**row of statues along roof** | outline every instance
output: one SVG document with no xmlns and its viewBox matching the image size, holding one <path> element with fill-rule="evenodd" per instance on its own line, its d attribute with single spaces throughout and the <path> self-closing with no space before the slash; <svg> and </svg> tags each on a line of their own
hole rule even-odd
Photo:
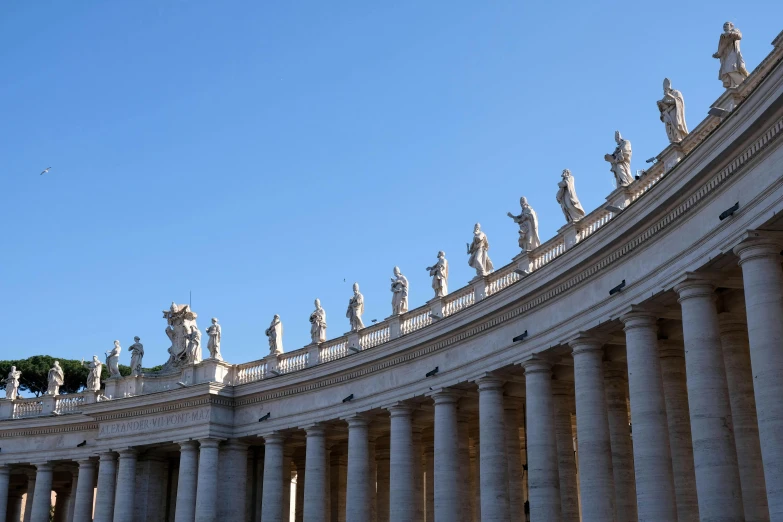
<svg viewBox="0 0 783 522">
<path fill-rule="evenodd" d="M 187 305 L 173 305 L 163 314 L 167 322 L 166 334 L 172 342 L 168 358 L 163 371 L 202 361 L 201 334 L 196 323 L 197 314 Z M 736 88 L 749 76 L 740 49 L 741 32 L 730 22 L 726 22 L 719 40 L 718 49 L 712 56 L 720 60 L 719 77 L 725 88 Z M 672 88 L 670 80 L 666 78 L 663 83 L 663 96 L 657 104 L 669 143 L 678 144 L 688 135 L 684 99 L 681 92 Z M 615 135 L 616 146 L 613 152 L 604 156 L 613 174 L 618 188 L 630 185 L 635 179 L 631 169 L 632 144 L 617 131 Z M 576 223 L 586 215 L 577 195 L 573 175 L 565 168 L 558 183 L 556 200 L 560 205 L 567 223 Z M 522 196 L 520 215 L 507 214 L 519 227 L 519 246 L 524 251 L 530 251 L 540 246 L 537 214 Z M 494 270 L 489 254 L 489 241 L 478 223 L 474 227 L 473 240 L 467 246 L 468 264 L 476 270 L 477 277 L 484 277 Z M 409 282 L 396 266 L 390 287 L 392 294 L 392 316 L 408 312 Z M 436 263 L 426 269 L 432 278 L 432 285 L 436 299 L 448 295 L 449 266 L 444 251 L 439 251 Z M 346 312 L 352 333 L 363 329 L 364 297 L 360 292 L 358 283 L 354 283 Z M 319 299 L 315 299 L 315 309 L 309 316 L 311 343 L 318 344 L 326 341 L 326 314 Z M 268 338 L 270 354 L 283 354 L 283 325 L 279 315 L 275 315 L 265 333 Z M 222 331 L 217 319 L 212 317 L 212 325 L 207 328 L 209 359 L 222 361 L 220 346 Z M 82 363 L 89 369 L 87 390 L 99 390 L 103 363 L 94 355 L 92 361 Z M 132 376 L 141 375 L 144 350 L 138 336 L 130 347 Z M 113 349 L 105 353 L 110 378 L 120 377 L 119 359 L 122 348 L 116 340 Z M 21 372 L 13 367 L 5 380 L 6 398 L 14 400 L 17 396 Z M 48 394 L 56 395 L 64 378 L 61 367 L 56 361 L 49 373 Z"/>
</svg>

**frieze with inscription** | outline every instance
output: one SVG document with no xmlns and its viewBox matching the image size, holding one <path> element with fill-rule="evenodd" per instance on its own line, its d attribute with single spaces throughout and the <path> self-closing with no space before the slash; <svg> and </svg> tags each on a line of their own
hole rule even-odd
<svg viewBox="0 0 783 522">
<path fill-rule="evenodd" d="M 210 416 L 210 408 L 201 408 L 196 410 L 172 413 L 141 418 L 105 423 L 100 424 L 98 437 L 101 438 L 142 433 L 149 433 L 167 430 L 184 426 L 189 426 L 205 422 L 209 422 Z"/>
</svg>

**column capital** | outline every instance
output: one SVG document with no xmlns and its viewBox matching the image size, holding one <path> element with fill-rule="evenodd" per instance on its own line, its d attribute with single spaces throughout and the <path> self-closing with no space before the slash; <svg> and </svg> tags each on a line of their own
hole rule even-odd
<svg viewBox="0 0 783 522">
<path fill-rule="evenodd" d="M 370 421 L 364 414 L 358 413 L 348 417 L 345 419 L 348 424 L 349 428 L 366 427 L 370 425 Z"/>
<path fill-rule="evenodd" d="M 218 448 L 220 444 L 224 439 L 210 437 L 206 437 L 208 438 L 199 439 L 200 449 L 208 448 Z"/>
<path fill-rule="evenodd" d="M 131 458 L 135 459 L 138 453 L 136 449 L 131 447 L 125 447 L 127 448 L 118 449 L 117 452 L 119 456 L 119 459 L 127 459 Z"/>
<path fill-rule="evenodd" d="M 110 461 L 116 461 L 117 459 L 117 455 L 114 451 L 110 450 L 108 450 L 99 454 L 99 458 L 101 462 Z"/>
<path fill-rule="evenodd" d="M 521 363 L 524 370 L 525 375 L 537 373 L 542 373 L 551 374 L 553 364 L 549 361 L 544 359 L 538 358 L 531 358 Z"/>
<path fill-rule="evenodd" d="M 225 449 L 233 451 L 245 451 L 249 448 L 250 444 L 235 438 L 231 438 L 226 440 L 223 445 Z"/>
<path fill-rule="evenodd" d="M 603 352 L 603 347 L 604 343 L 600 338 L 583 332 L 580 332 L 577 337 L 569 341 L 568 344 L 572 349 L 572 355 L 575 356 L 579 354 L 590 352 Z"/>
<path fill-rule="evenodd" d="M 502 391 L 505 384 L 505 380 L 501 378 L 491 374 L 485 374 L 485 375 L 475 380 L 475 381 L 478 386 L 479 392 L 483 391 L 494 390 L 498 390 Z"/>
<path fill-rule="evenodd" d="M 659 357 L 663 358 L 674 357 L 684 358 L 685 354 L 684 348 L 684 344 L 682 341 L 678 341 L 666 339 L 658 339 Z"/>
<path fill-rule="evenodd" d="M 79 469 L 95 468 L 97 464 L 96 461 L 88 458 L 84 458 L 76 461 L 79 467 Z"/>
<path fill-rule="evenodd" d="M 693 298 L 715 299 L 715 281 L 707 277 L 701 276 L 697 273 L 688 272 L 682 277 L 679 282 L 674 285 L 674 291 L 679 294 L 678 302 Z"/>
<path fill-rule="evenodd" d="M 282 446 L 286 439 L 285 435 L 279 432 L 270 432 L 272 433 L 263 434 L 264 441 L 265 445 L 277 445 Z"/>
<path fill-rule="evenodd" d="M 719 326 L 721 334 L 734 333 L 743 333 L 747 334 L 747 322 L 745 314 L 724 312 L 718 314 Z"/>
<path fill-rule="evenodd" d="M 742 241 L 732 249 L 735 255 L 740 258 L 739 263 L 740 267 L 745 262 L 749 260 L 761 258 L 768 258 L 779 259 L 783 245 L 783 236 L 780 232 L 766 231 L 747 231 Z"/>
<path fill-rule="evenodd" d="M 313 437 L 325 437 L 326 433 L 326 426 L 317 422 L 316 424 L 309 425 L 302 428 L 306 431 L 306 435 L 308 438 Z"/>
<path fill-rule="evenodd" d="M 456 404 L 463 394 L 455 390 L 447 388 L 442 388 L 437 390 L 436 390 L 429 394 L 433 400 L 435 405 L 444 404 Z"/>
<path fill-rule="evenodd" d="M 657 332 L 657 325 L 658 315 L 650 311 L 636 307 L 632 307 L 631 311 L 623 314 L 620 318 L 624 325 L 624 331 L 635 328 L 655 328 Z"/>
<path fill-rule="evenodd" d="M 10 467 L 7 465 L 0 465 L 0 475 L 10 475 Z"/>
<path fill-rule="evenodd" d="M 194 440 L 175 441 L 180 447 L 180 451 L 183 452 L 196 451 L 198 448 L 198 442 Z"/>
<path fill-rule="evenodd" d="M 54 465 L 50 462 L 46 461 L 44 462 L 32 463 L 32 464 L 36 469 L 36 473 L 44 472 L 49 471 L 53 471 Z"/>
<path fill-rule="evenodd" d="M 402 417 L 404 416 L 411 417 L 413 413 L 413 407 L 405 403 L 399 402 L 385 409 L 389 410 L 391 418 L 398 417 Z"/>
</svg>

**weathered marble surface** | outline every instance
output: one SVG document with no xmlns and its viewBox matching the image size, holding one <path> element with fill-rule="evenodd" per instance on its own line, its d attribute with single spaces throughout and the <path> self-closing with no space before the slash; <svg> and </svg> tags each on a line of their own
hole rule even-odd
<svg viewBox="0 0 783 522">
<path fill-rule="evenodd" d="M 103 364 L 99 360 L 97 355 L 94 355 L 92 361 L 88 362 L 82 361 L 82 365 L 88 368 L 89 372 L 86 385 L 86 389 L 92 391 L 98 391 L 101 387 L 101 376 Z"/>
<path fill-rule="evenodd" d="M 121 347 L 119 341 L 115 339 L 113 349 L 106 352 L 106 364 L 109 370 L 110 374 L 110 378 L 116 378 L 121 377 L 119 369 L 119 359 L 121 351 Z"/>
<path fill-rule="evenodd" d="M 473 267 L 476 271 L 477 276 L 481 277 L 486 275 L 493 271 L 494 267 L 492 262 L 488 254 L 489 246 L 488 240 L 486 234 L 481 230 L 479 222 L 474 225 L 474 235 L 472 243 L 467 245 L 467 252 L 470 257 L 468 262 L 469 266 Z"/>
<path fill-rule="evenodd" d="M 407 278 L 401 274 L 399 267 L 394 267 L 393 273 L 395 277 L 391 278 L 392 306 L 392 315 L 398 315 L 408 311 L 408 300 L 409 286 Z"/>
<path fill-rule="evenodd" d="M 712 57 L 720 60 L 719 78 L 722 82 L 725 88 L 731 88 L 739 86 L 749 76 L 740 48 L 741 32 L 734 26 L 732 22 L 726 22 L 723 27 L 724 32 L 720 36 L 717 52 Z"/>
<path fill-rule="evenodd" d="M 684 99 L 680 91 L 673 89 L 669 79 L 665 78 L 663 84 L 664 97 L 657 102 L 661 120 L 664 124 L 666 133 L 670 143 L 679 143 L 689 134 L 685 118 L 685 108 Z"/>
<path fill-rule="evenodd" d="M 515 215 L 510 212 L 506 213 L 519 227 L 519 238 L 518 243 L 520 248 L 524 251 L 528 251 L 540 246 L 540 240 L 538 230 L 538 221 L 537 214 L 528 203 L 525 197 L 520 197 L 521 212 L 519 215 Z"/>
<path fill-rule="evenodd" d="M 49 370 L 48 377 L 48 385 L 46 393 L 48 395 L 58 395 L 59 391 L 59 387 L 64 384 L 64 372 L 60 366 L 59 361 L 54 361 L 53 367 Z"/>
<path fill-rule="evenodd" d="M 131 353 L 131 361 L 130 365 L 131 371 L 131 375 L 137 376 L 142 374 L 142 362 L 144 354 L 144 350 L 143 346 L 140 342 L 140 338 L 136 335 L 134 338 L 134 343 L 128 348 Z"/>
<path fill-rule="evenodd" d="M 221 344 L 222 330 L 217 318 L 211 318 L 212 325 L 208 327 L 206 331 L 209 337 L 207 348 L 210 354 L 210 359 L 215 359 L 221 361 L 223 360 L 220 350 Z"/>
<path fill-rule="evenodd" d="M 169 359 L 164 366 L 164 371 L 168 371 L 193 362 L 193 358 L 189 356 L 188 348 L 191 341 L 192 327 L 196 325 L 197 314 L 191 310 L 189 305 L 185 304 L 181 305 L 172 302 L 170 309 L 163 312 L 163 316 L 167 321 L 166 334 L 171 342 L 171 346 L 168 350 L 169 355 Z"/>
<path fill-rule="evenodd" d="M 279 315 L 275 314 L 269 327 L 265 330 L 265 334 L 268 338 L 270 350 L 270 354 L 277 355 L 284 353 L 283 344 L 283 326 Z"/>
<path fill-rule="evenodd" d="M 354 295 L 349 300 L 346 316 L 349 320 L 350 326 L 350 331 L 355 332 L 364 328 L 364 324 L 362 320 L 362 316 L 364 312 L 364 296 L 359 292 L 359 283 L 354 283 L 353 288 Z"/>
<path fill-rule="evenodd" d="M 309 318 L 311 325 L 310 333 L 312 343 L 321 343 L 326 341 L 326 332 L 327 328 L 326 317 L 326 312 L 322 307 L 319 299 L 315 299 L 315 310 L 311 314 Z"/>
<path fill-rule="evenodd" d="M 556 197 L 557 202 L 561 205 L 561 208 L 566 219 L 567 223 L 576 223 L 584 217 L 585 213 L 576 194 L 574 179 L 569 169 L 565 169 L 562 173 L 562 178 L 558 185 L 558 191 Z"/>
<path fill-rule="evenodd" d="M 23 372 L 17 370 L 16 366 L 12 366 L 10 371 L 7 376 L 4 380 L 5 385 L 6 399 L 13 400 L 17 398 L 19 386 L 19 380 Z"/>
<path fill-rule="evenodd" d="M 448 262 L 445 257 L 445 252 L 439 250 L 438 255 L 438 259 L 435 265 L 426 268 L 432 278 L 432 287 L 435 292 L 435 297 L 443 297 L 448 294 L 448 277 L 449 271 Z"/>
<path fill-rule="evenodd" d="M 631 165 L 632 149 L 630 140 L 623 139 L 619 131 L 615 131 L 615 140 L 617 145 L 613 153 L 605 155 L 605 160 L 611 164 L 610 170 L 614 173 L 617 188 L 629 185 L 635 180 L 631 170 Z"/>
</svg>

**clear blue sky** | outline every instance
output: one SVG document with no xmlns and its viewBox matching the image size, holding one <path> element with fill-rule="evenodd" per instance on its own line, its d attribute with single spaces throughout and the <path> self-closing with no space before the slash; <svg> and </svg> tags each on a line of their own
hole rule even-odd
<svg viewBox="0 0 783 522">
<path fill-rule="evenodd" d="M 296 2 L 167 0 L 111 2 L 61 1 L 7 1 L 0 4 L 0 218 L 4 226 L 0 270 L 1 359 L 45 353 L 74 359 L 104 353 L 117 338 L 125 348 L 141 335 L 148 366 L 165 361 L 168 344 L 161 310 L 187 301 L 190 290 L 202 332 L 216 315 L 224 327 L 224 358 L 237 363 L 257 359 L 269 353 L 264 331 L 275 312 L 283 318 L 287 351 L 307 345 L 313 298 L 320 297 L 327 312 L 330 339 L 348 330 L 345 309 L 353 281 L 359 281 L 366 300 L 366 323 L 390 315 L 389 276 L 398 264 L 411 283 L 411 308 L 421 305 L 433 295 L 425 268 L 442 248 L 451 262 L 451 289 L 462 287 L 473 275 L 464 250 L 476 221 L 482 222 L 496 267 L 507 264 L 518 251 L 516 226 L 506 215 L 524 194 L 539 214 L 542 241 L 565 223 L 554 197 L 562 168 L 571 168 L 583 206 L 591 212 L 614 187 L 603 154 L 613 151 L 616 128 L 634 144 L 633 169 L 640 169 L 668 143 L 656 108 L 665 75 L 684 93 L 689 127 L 695 127 L 722 91 L 715 52 L 723 21 L 732 20 L 743 33 L 742 50 L 750 70 L 771 50 L 770 42 L 783 27 L 783 2 L 621 2 Z"/>
</svg>

